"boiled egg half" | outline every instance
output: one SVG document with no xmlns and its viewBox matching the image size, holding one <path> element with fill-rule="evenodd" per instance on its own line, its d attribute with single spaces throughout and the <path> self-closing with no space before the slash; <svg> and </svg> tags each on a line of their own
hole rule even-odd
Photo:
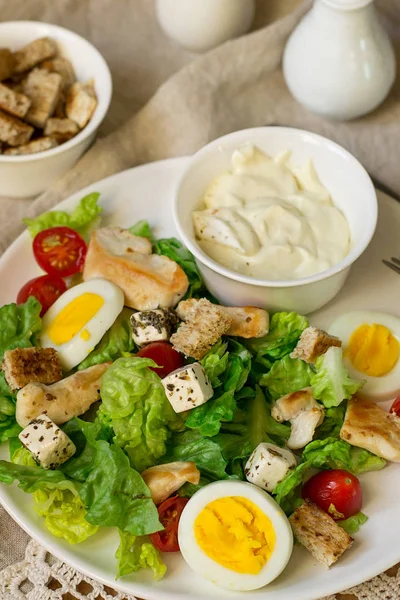
<svg viewBox="0 0 400 600">
<path fill-rule="evenodd" d="M 374 401 L 382 401 L 391 399 L 400 393 L 400 318 L 384 313 L 372 311 L 354 311 L 340 316 L 329 328 L 328 332 L 342 339 L 344 363 L 352 378 L 365 380 L 365 384 L 357 394 L 362 397 Z"/>
<path fill-rule="evenodd" d="M 293 543 L 292 531 L 288 520 L 279 506 L 266 492 L 247 482 L 231 481 L 218 481 L 202 488 L 189 500 L 180 518 L 178 534 L 180 549 L 183 557 L 192 569 L 215 584 L 230 590 L 241 591 L 257 589 L 264 586 L 276 578 L 286 566 L 292 553 Z"/>
<path fill-rule="evenodd" d="M 42 347 L 51 347 L 56 350 L 64 370 L 68 371 L 80 363 L 94 348 L 106 332 L 112 325 L 123 308 L 124 302 L 124 294 L 118 286 L 104 279 L 92 279 L 71 288 L 61 295 L 44 315 L 40 343 Z"/>
</svg>

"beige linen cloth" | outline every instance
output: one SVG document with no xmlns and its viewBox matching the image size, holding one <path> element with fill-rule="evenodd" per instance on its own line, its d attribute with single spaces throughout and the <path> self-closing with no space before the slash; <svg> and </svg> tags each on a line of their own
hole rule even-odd
<svg viewBox="0 0 400 600">
<path fill-rule="evenodd" d="M 400 143 L 400 77 L 385 103 L 371 115 L 348 123 L 330 122 L 309 113 L 296 103 L 285 86 L 280 68 L 283 49 L 288 36 L 301 17 L 311 5 L 311 0 L 258 0 L 253 31 L 242 38 L 229 42 L 202 56 L 197 56 L 183 50 L 160 31 L 155 18 L 153 0 L 0 0 L 0 20 L 32 19 L 57 23 L 78 32 L 94 43 L 104 55 L 112 70 L 114 85 L 114 95 L 109 113 L 100 131 L 99 139 L 70 173 L 37 199 L 25 200 L 0 199 L 1 225 L 0 252 L 4 250 L 22 229 L 21 217 L 38 215 L 72 193 L 97 180 L 138 164 L 192 153 L 213 138 L 238 129 L 267 124 L 282 124 L 316 131 L 340 143 L 357 156 L 373 176 L 400 195 L 399 147 Z M 21 560 L 29 537 L 0 509 L 0 569 Z M 395 600 L 400 598 L 400 583 L 396 577 L 384 576 L 351 591 L 357 598 Z M 400 65 L 400 0 L 378 0 L 377 5 L 394 40 Z M 344 599 L 356 597 L 337 595 Z M 83 597 L 93 597 L 88 591 Z"/>
</svg>

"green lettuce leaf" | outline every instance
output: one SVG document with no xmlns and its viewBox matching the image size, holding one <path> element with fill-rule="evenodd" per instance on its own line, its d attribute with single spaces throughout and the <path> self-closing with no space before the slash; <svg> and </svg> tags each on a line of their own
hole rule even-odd
<svg viewBox="0 0 400 600">
<path fill-rule="evenodd" d="M 98 224 L 99 219 L 102 209 L 98 204 L 98 200 L 101 195 L 97 192 L 93 192 L 82 198 L 78 206 L 70 213 L 62 211 L 53 211 L 47 212 L 33 219 L 24 219 L 23 221 L 33 238 L 40 232 L 46 229 L 57 226 L 67 226 L 77 231 L 83 235 L 88 235 L 90 230 Z"/>
<path fill-rule="evenodd" d="M 223 422 L 232 420 L 236 406 L 235 394 L 243 388 L 249 376 L 251 369 L 251 354 L 243 345 L 236 341 L 229 339 L 228 345 L 218 342 L 201 361 L 212 383 L 214 390 L 214 396 L 206 403 L 190 411 L 189 415 L 186 421 L 186 426 L 192 429 L 198 429 L 202 435 L 212 437 L 218 433 Z M 227 346 L 228 350 L 223 353 Z"/>
<path fill-rule="evenodd" d="M 279 423 L 272 418 L 271 413 L 271 405 L 266 399 L 260 387 L 256 386 L 254 397 L 242 400 L 234 415 L 232 422 L 223 424 L 221 432 L 212 439 L 220 446 L 223 455 L 226 460 L 231 463 L 238 460 L 247 458 L 259 443 L 264 442 L 278 443 L 279 445 L 283 445 L 290 435 L 290 426 Z"/>
<path fill-rule="evenodd" d="M 184 271 L 188 277 L 189 285 L 188 289 L 183 299 L 194 297 L 209 297 L 209 293 L 205 287 L 203 280 L 194 258 L 190 252 L 180 241 L 175 238 L 166 238 L 154 241 L 153 252 L 157 254 L 166 256 L 177 263 Z"/>
<path fill-rule="evenodd" d="M 175 433 L 172 437 L 168 445 L 168 452 L 163 458 L 163 463 L 178 461 L 193 461 L 203 476 L 209 480 L 227 479 L 226 469 L 227 463 L 222 454 L 221 449 L 217 443 L 210 438 L 203 437 L 198 430 L 187 430 L 180 433 Z"/>
<path fill-rule="evenodd" d="M 154 237 L 151 230 L 150 226 L 147 220 L 140 220 L 127 230 L 132 234 L 132 235 L 149 238 L 152 243 L 156 242 L 155 241 Z"/>
<path fill-rule="evenodd" d="M 0 443 L 4 442 L 8 439 L 16 437 L 23 430 L 17 423 L 15 417 L 15 396 L 10 393 L 10 396 L 0 396 Z M 8 387 L 4 379 L 3 373 L 0 373 L 0 390 L 3 384 Z"/>
<path fill-rule="evenodd" d="M 166 451 L 166 444 L 169 434 L 168 422 L 179 419 L 173 411 L 167 399 L 159 376 L 148 368 L 157 366 L 152 360 L 138 357 L 120 358 L 111 365 L 102 378 L 101 393 L 104 410 L 110 415 L 115 436 L 114 441 L 127 452 L 133 467 L 140 472 L 154 464 Z"/>
<path fill-rule="evenodd" d="M 351 536 L 358 532 L 359 528 L 368 520 L 367 516 L 361 512 L 360 512 L 355 515 L 344 520 L 337 521 L 337 524 L 341 527 Z"/>
<path fill-rule="evenodd" d="M 312 375 L 311 384 L 313 388 L 314 397 L 319 400 L 328 408 L 338 406 L 343 400 L 351 398 L 358 390 L 362 386 L 364 382 L 351 379 L 343 363 L 343 358 L 342 349 L 337 347 L 330 347 L 328 351 L 317 359 L 315 364 L 316 372 Z"/>
<path fill-rule="evenodd" d="M 53 489 L 57 488 L 60 483 L 66 480 L 65 474 L 58 470 L 45 470 L 40 467 L 21 464 L 16 464 L 2 460 L 0 462 L 0 482 L 10 486 L 16 479 L 19 483 L 18 487 L 27 493 L 32 493 L 43 488 Z M 13 459 L 15 460 L 15 452 Z"/>
<path fill-rule="evenodd" d="M 277 399 L 289 393 L 294 392 L 309 386 L 311 382 L 313 371 L 310 365 L 299 359 L 292 359 L 288 355 L 273 364 L 269 372 L 262 376 L 260 380 L 260 385 L 265 386 L 273 399 Z"/>
<path fill-rule="evenodd" d="M 34 503 L 34 507 L 39 516 L 44 517 L 47 529 L 56 537 L 65 539 L 68 543 L 73 544 L 84 542 L 89 537 L 97 532 L 99 526 L 90 524 L 85 518 L 86 510 L 79 495 L 78 491 L 73 483 L 69 481 L 63 481 L 55 489 L 42 488 L 33 493 Z"/>
<path fill-rule="evenodd" d="M 85 369 L 96 364 L 112 361 L 134 351 L 135 347 L 132 336 L 132 331 L 130 325 L 130 318 L 133 311 L 127 308 L 124 308 L 108 331 L 106 332 L 101 340 L 91 353 L 78 365 L 78 370 Z"/>
<path fill-rule="evenodd" d="M 160 557 L 160 553 L 146 537 L 137 537 L 129 533 L 119 530 L 120 543 L 115 555 L 118 561 L 117 578 L 130 574 L 139 570 L 148 568 L 152 569 L 155 581 L 162 579 L 165 574 L 167 569 Z"/>
<path fill-rule="evenodd" d="M 325 417 L 323 423 L 316 429 L 315 438 L 322 439 L 328 437 L 332 437 L 339 438 L 341 429 L 343 424 L 346 410 L 346 403 L 343 403 L 339 406 L 326 409 L 325 413 Z"/>
<path fill-rule="evenodd" d="M 86 520 L 93 525 L 105 526 L 115 526 L 134 535 L 144 535 L 161 530 L 162 526 L 159 521 L 157 509 L 151 498 L 150 492 L 139 473 L 130 467 L 128 456 L 116 445 L 109 445 L 105 440 L 99 440 L 94 443 L 96 452 L 94 462 L 85 482 L 80 490 L 80 496 L 87 509 Z"/>
<path fill-rule="evenodd" d="M 255 338 L 248 340 L 246 345 L 252 353 L 256 355 L 256 360 L 268 368 L 270 368 L 272 362 L 280 359 L 288 354 L 294 349 L 301 334 L 308 325 L 308 321 L 305 317 L 294 312 L 279 312 L 274 314 L 271 318 L 269 331 L 267 335 L 261 338 Z"/>
<path fill-rule="evenodd" d="M 41 306 L 35 297 L 30 296 L 25 304 L 17 305 L 14 303 L 2 306 L 0 309 L 0 360 L 2 360 L 6 350 L 30 347 L 34 345 L 35 336 L 41 329 L 41 317 L 40 319 Z"/>
<path fill-rule="evenodd" d="M 308 471 L 311 466 L 309 462 L 299 464 L 294 470 L 289 472 L 286 476 L 276 487 L 273 493 L 275 499 L 287 515 L 290 515 L 302 502 L 300 493 L 305 473 Z"/>
</svg>

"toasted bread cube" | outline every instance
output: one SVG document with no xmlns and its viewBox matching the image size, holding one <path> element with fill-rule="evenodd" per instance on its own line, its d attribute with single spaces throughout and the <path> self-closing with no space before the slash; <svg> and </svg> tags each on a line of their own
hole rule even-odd
<svg viewBox="0 0 400 600">
<path fill-rule="evenodd" d="M 0 48 L 0 81 L 7 79 L 13 75 L 15 64 L 15 59 L 13 53 L 8 49 L 4 48 Z"/>
<path fill-rule="evenodd" d="M 55 41 L 46 37 L 44 38 L 36 39 L 21 49 L 14 53 L 15 65 L 14 73 L 22 73 L 34 67 L 44 60 L 51 58 L 57 54 L 57 45 Z"/>
<path fill-rule="evenodd" d="M 33 69 L 29 74 L 23 86 L 24 92 L 32 101 L 31 107 L 25 117 L 26 121 L 36 127 L 43 129 L 49 117 L 51 117 L 54 111 L 60 96 L 62 79 L 58 73 L 50 73 L 46 70 L 42 69 Z"/>
<path fill-rule="evenodd" d="M 232 324 L 232 317 L 222 309 L 203 298 L 199 300 L 196 306 L 191 310 L 186 319 L 186 323 L 182 324 L 177 331 L 171 336 L 170 340 L 176 350 L 188 356 L 201 360 L 222 335 L 227 333 Z"/>
<path fill-rule="evenodd" d="M 47 384 L 54 383 L 62 379 L 63 375 L 60 361 L 56 351 L 52 348 L 45 348 L 32 347 L 28 348 L 18 348 L 6 351 L 3 358 L 2 367 L 6 381 L 12 390 L 20 389 L 29 383 L 35 382 Z"/>
<path fill-rule="evenodd" d="M 298 541 L 307 548 L 314 557 L 328 568 L 337 561 L 342 554 L 352 545 L 353 539 L 333 520 L 331 516 L 310 501 L 306 500 L 289 518 L 294 534 Z"/>
<path fill-rule="evenodd" d="M 41 63 L 40 67 L 49 71 L 57 73 L 62 76 L 62 86 L 63 90 L 67 90 L 76 80 L 76 77 L 74 69 L 71 63 L 67 58 L 59 56 Z"/>
<path fill-rule="evenodd" d="M 54 117 L 48 119 L 44 129 L 44 136 L 51 136 L 55 139 L 60 143 L 67 141 L 73 137 L 79 132 L 79 128 L 77 124 L 70 119 L 66 118 L 52 118 Z"/>
<path fill-rule="evenodd" d="M 0 108 L 12 115 L 17 117 L 22 118 L 26 115 L 31 104 L 31 100 L 26 96 L 0 83 Z"/>
<path fill-rule="evenodd" d="M 28 143 L 33 133 L 34 129 L 29 125 L 12 116 L 7 114 L 0 110 L 0 141 L 4 142 L 12 146 L 17 146 Z"/>
<path fill-rule="evenodd" d="M 18 436 L 24 447 L 30 452 L 37 463 L 44 469 L 56 469 L 70 458 L 76 451 L 76 447 L 70 438 L 44 413 L 43 413 L 28 424 Z"/>
<path fill-rule="evenodd" d="M 296 346 L 290 355 L 291 358 L 297 358 L 309 363 L 314 363 L 317 358 L 325 353 L 331 346 L 341 347 L 342 343 L 340 339 L 334 336 L 330 335 L 326 332 L 313 326 L 308 326 L 302 333 Z"/>
<path fill-rule="evenodd" d="M 51 137 L 42 137 L 34 140 L 26 144 L 13 148 L 9 148 L 4 151 L 4 155 L 21 155 L 32 154 L 42 152 L 58 146 L 58 141 Z"/>
<path fill-rule="evenodd" d="M 75 83 L 69 88 L 66 99 L 66 116 L 78 124 L 80 128 L 85 127 L 91 118 L 97 106 L 97 99 L 92 80 L 85 84 Z"/>
</svg>

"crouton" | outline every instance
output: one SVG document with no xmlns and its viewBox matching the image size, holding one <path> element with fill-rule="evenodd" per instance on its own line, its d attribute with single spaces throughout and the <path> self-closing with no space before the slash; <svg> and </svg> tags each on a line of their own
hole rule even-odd
<svg viewBox="0 0 400 600">
<path fill-rule="evenodd" d="M 232 324 L 232 318 L 218 306 L 203 298 L 199 300 L 195 308 L 188 313 L 186 322 L 179 327 L 178 331 L 171 336 L 170 341 L 176 350 L 188 356 L 201 360 L 222 335 L 227 333 Z"/>
<path fill-rule="evenodd" d="M 57 104 L 54 111 L 53 116 L 55 118 L 61 119 L 66 118 L 65 103 L 66 95 L 64 91 L 61 91 Z"/>
<path fill-rule="evenodd" d="M 351 547 L 353 540 L 329 515 L 312 502 L 306 500 L 289 518 L 294 534 L 300 544 L 306 547 L 309 552 L 320 562 L 328 568 L 337 561 L 344 552 Z"/>
<path fill-rule="evenodd" d="M 50 73 L 46 70 L 42 69 L 35 69 L 30 72 L 23 85 L 24 93 L 31 99 L 32 103 L 30 108 L 25 117 L 26 121 L 36 127 L 43 129 L 49 117 L 53 115 L 57 103 L 60 96 L 62 79 L 58 73 Z"/>
<path fill-rule="evenodd" d="M 0 110 L 0 141 L 4 142 L 12 146 L 17 146 L 28 143 L 33 133 L 34 129 L 29 125 L 12 116 L 7 114 Z"/>
<path fill-rule="evenodd" d="M 59 74 L 62 78 L 62 86 L 63 90 L 67 90 L 76 80 L 76 76 L 72 65 L 70 61 L 64 57 L 56 57 L 52 59 L 47 60 L 40 64 L 40 68 L 45 69 L 50 72 L 54 72 Z"/>
<path fill-rule="evenodd" d="M 326 332 L 313 326 L 308 326 L 302 333 L 296 347 L 294 349 L 290 355 L 291 358 L 297 358 L 309 363 L 314 363 L 317 358 L 325 353 L 331 346 L 341 347 L 342 343 L 339 338 L 330 335 Z"/>
<path fill-rule="evenodd" d="M 2 81 L 11 77 L 14 71 L 15 64 L 15 60 L 14 56 L 10 50 L 5 48 L 0 48 L 0 81 Z"/>
<path fill-rule="evenodd" d="M 57 51 L 57 45 L 55 41 L 46 37 L 44 38 L 36 39 L 21 49 L 14 53 L 15 65 L 14 71 L 17 73 L 22 73 L 32 68 L 41 62 L 56 55 Z"/>
<path fill-rule="evenodd" d="M 78 124 L 80 128 L 84 128 L 91 118 L 97 106 L 97 99 L 94 88 L 93 79 L 85 84 L 75 83 L 69 88 L 66 98 L 66 116 Z"/>
<path fill-rule="evenodd" d="M 269 316 L 267 311 L 259 308 L 250 306 L 238 307 L 230 307 L 218 305 L 218 308 L 227 314 L 232 318 L 232 324 L 226 335 L 248 338 L 254 338 L 261 337 L 267 334 L 269 329 Z M 199 300 L 193 298 L 179 302 L 177 309 L 178 316 L 185 321 L 192 311 L 197 305 Z"/>
<path fill-rule="evenodd" d="M 12 115 L 16 117 L 23 118 L 26 114 L 31 104 L 31 100 L 26 96 L 0 83 L 0 108 Z"/>
<path fill-rule="evenodd" d="M 40 137 L 26 144 L 13 148 L 9 148 L 5 150 L 3 154 L 8 155 L 23 155 L 36 153 L 44 151 L 58 146 L 58 141 L 51 137 Z"/>
<path fill-rule="evenodd" d="M 379 406 L 372 402 L 355 397 L 348 401 L 344 422 L 340 433 L 340 437 L 351 445 L 365 449 L 387 460 L 395 462 L 400 462 L 400 418 L 393 413 L 389 413 Z"/>
<path fill-rule="evenodd" d="M 56 351 L 52 348 L 45 348 L 31 347 L 29 348 L 18 348 L 5 351 L 3 361 L 1 367 L 4 373 L 5 379 L 12 390 L 20 389 L 29 383 L 36 382 L 47 384 L 52 384 L 62 379 L 62 372 L 61 365 Z"/>
<path fill-rule="evenodd" d="M 73 121 L 67 118 L 49 118 L 45 126 L 44 131 L 44 136 L 51 136 L 55 139 L 60 143 L 67 141 L 73 137 L 79 132 L 79 128 L 77 124 Z"/>
</svg>

